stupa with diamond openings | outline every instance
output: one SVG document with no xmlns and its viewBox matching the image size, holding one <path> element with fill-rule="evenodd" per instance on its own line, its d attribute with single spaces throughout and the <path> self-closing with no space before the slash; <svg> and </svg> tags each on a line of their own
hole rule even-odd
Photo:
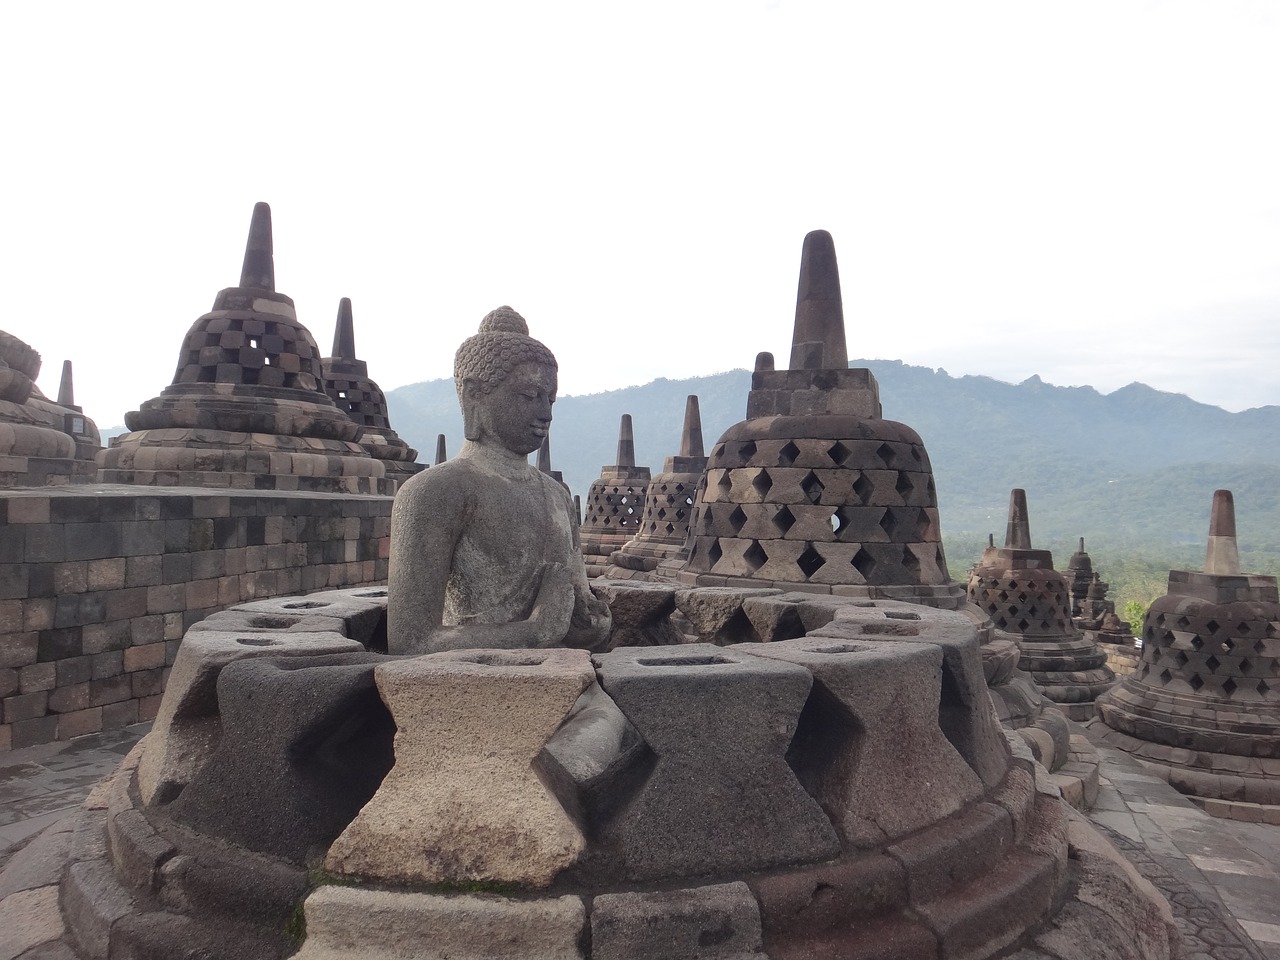
<svg viewBox="0 0 1280 960">
<path fill-rule="evenodd" d="M 969 578 L 968 598 L 993 620 L 997 633 L 1015 638 L 1021 650 L 1019 663 L 1071 719 L 1083 721 L 1093 718 L 1095 699 L 1113 683 L 1116 677 L 1106 665 L 1106 654 L 1075 627 L 1072 618 L 1072 601 L 1068 578 L 1054 569 L 1051 551 L 1033 549 L 1025 490 L 1013 489 L 1011 495 L 1004 547 L 988 547 Z"/>
<path fill-rule="evenodd" d="M 611 554 L 622 547 L 638 532 L 647 488 L 651 478 L 650 467 L 636 465 L 631 414 L 623 414 L 621 418 L 616 463 L 602 468 L 601 475 L 592 483 L 587 496 L 586 507 L 580 530 L 582 551 L 588 576 L 594 577 L 602 575 Z"/>
<path fill-rule="evenodd" d="M 868 368 L 849 369 L 840 284 L 833 239 L 826 231 L 814 231 L 804 238 L 790 368 L 775 371 L 771 354 L 760 354 L 753 374 L 746 419 L 728 429 L 712 449 L 691 518 L 688 561 L 677 577 L 686 584 L 776 586 L 787 590 L 799 585 L 836 594 L 914 600 L 955 608 L 964 602 L 963 589 L 949 580 L 940 534 L 936 490 L 929 459 L 919 435 L 906 425 L 883 418 L 877 381 Z"/>
<path fill-rule="evenodd" d="M 1170 570 L 1167 594 L 1153 601 L 1143 621 L 1141 661 L 1136 670 L 1098 700 L 1099 718 L 1090 729 L 1110 744 L 1125 750 L 1215 816 L 1280 824 L 1280 598 L 1275 577 L 1241 573 L 1232 492 L 1221 489 L 1214 494 L 1204 572 Z"/>
<path fill-rule="evenodd" d="M 687 538 L 696 489 L 706 468 L 698 397 L 690 394 L 687 398 L 679 454 L 666 458 L 663 472 L 652 479 L 648 485 L 638 532 L 619 550 L 611 555 L 606 576 L 619 579 L 640 578 L 652 571 L 663 561 L 675 557 L 681 552 Z"/>
</svg>

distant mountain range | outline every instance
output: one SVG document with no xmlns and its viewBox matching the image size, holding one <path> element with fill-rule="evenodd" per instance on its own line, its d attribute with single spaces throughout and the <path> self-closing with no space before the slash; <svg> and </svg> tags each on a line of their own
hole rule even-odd
<svg viewBox="0 0 1280 960">
<path fill-rule="evenodd" d="M 1016 385 L 981 376 L 952 377 L 944 371 L 881 360 L 853 360 L 849 366 L 870 368 L 878 379 L 885 418 L 903 422 L 918 431 L 930 455 L 938 487 L 943 531 L 949 541 L 974 542 L 992 532 L 1002 542 L 1010 488 L 1027 488 L 1035 545 L 1055 549 L 1061 569 L 1078 535 L 1103 550 L 1139 546 L 1178 546 L 1192 552 L 1205 541 L 1212 490 L 1222 487 L 1234 490 L 1242 552 L 1280 557 L 1280 406 L 1270 406 L 1234 413 L 1135 383 L 1104 396 L 1091 387 L 1057 387 L 1033 377 Z M 551 436 L 553 463 L 576 494 L 585 494 L 603 465 L 615 463 L 619 419 L 625 412 L 633 415 L 637 462 L 660 472 L 665 457 L 677 453 L 686 395 L 698 394 L 708 452 L 721 432 L 744 417 L 750 374 L 743 370 L 685 380 L 663 380 L 603 393 L 559 398 Z M 392 424 L 428 463 L 434 456 L 436 434 L 445 433 L 450 455 L 461 445 L 461 418 L 452 379 L 407 385 L 388 392 Z"/>
</svg>

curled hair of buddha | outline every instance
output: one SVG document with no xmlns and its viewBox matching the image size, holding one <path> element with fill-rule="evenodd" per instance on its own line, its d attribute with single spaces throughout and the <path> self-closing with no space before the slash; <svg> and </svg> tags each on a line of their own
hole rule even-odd
<svg viewBox="0 0 1280 960">
<path fill-rule="evenodd" d="M 472 380 L 483 394 L 487 394 L 522 363 L 533 362 L 557 372 L 558 365 L 554 356 L 544 344 L 528 335 L 528 326 L 523 317 L 509 306 L 504 305 L 489 312 L 481 322 L 477 334 L 464 341 L 455 354 L 454 373 L 456 390 L 463 401 L 463 381 Z M 468 413 L 464 402 L 464 436 L 473 440 L 471 426 L 467 423 Z"/>
</svg>

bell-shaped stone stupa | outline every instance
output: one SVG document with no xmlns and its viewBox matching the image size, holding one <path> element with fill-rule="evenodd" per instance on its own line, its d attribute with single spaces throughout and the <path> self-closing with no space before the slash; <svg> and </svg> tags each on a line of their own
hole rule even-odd
<svg viewBox="0 0 1280 960">
<path fill-rule="evenodd" d="M 634 440 L 631 415 L 623 414 L 621 418 L 616 464 L 602 467 L 601 476 L 593 482 L 588 493 L 585 516 L 581 525 L 581 548 L 589 577 L 600 577 L 611 554 L 626 544 L 638 532 L 647 488 L 652 476 L 649 467 L 635 465 Z"/>
<path fill-rule="evenodd" d="M 393 493 L 396 484 L 386 479 L 382 462 L 369 456 L 358 442 L 362 430 L 324 393 L 320 352 L 312 335 L 296 318 L 293 300 L 275 290 L 271 214 L 267 203 L 255 206 L 239 285 L 218 292 L 212 310 L 195 322 L 185 337 L 173 383 L 124 418 L 131 432 L 116 438 L 99 456 L 99 479 L 105 482 L 351 493 Z"/>
<path fill-rule="evenodd" d="M 816 230 L 804 239 L 790 369 L 775 371 L 770 353 L 758 357 L 745 420 L 729 428 L 712 449 L 691 522 L 689 559 L 678 578 L 687 584 L 761 586 L 787 589 L 801 584 L 839 594 L 916 600 L 954 608 L 963 602 L 963 589 L 950 582 L 941 541 L 935 484 L 925 446 L 910 426 L 883 419 L 877 382 L 868 368 L 849 369 L 837 262 L 831 236 Z"/>
<path fill-rule="evenodd" d="M 706 468 L 698 397 L 690 394 L 687 398 L 679 455 L 666 457 L 663 472 L 652 479 L 648 486 L 638 533 L 619 550 L 612 554 L 606 576 L 621 579 L 633 579 L 654 570 L 659 563 L 680 554 L 687 538 L 697 486 Z"/>
<path fill-rule="evenodd" d="M 387 476 L 401 482 L 427 466 L 416 462 L 417 453 L 391 428 L 387 401 L 381 388 L 368 375 L 367 362 L 356 359 L 352 306 L 349 298 L 342 298 L 339 305 L 332 351 L 332 355 L 321 360 L 325 393 L 363 430 L 359 443 L 370 455 L 383 463 Z"/>
<path fill-rule="evenodd" d="M 1032 549 L 1025 490 L 1014 489 L 1011 495 L 1004 548 L 988 547 L 969 578 L 968 596 L 994 622 L 997 632 L 1011 636 L 1020 644 L 1020 664 L 1072 720 L 1092 719 L 1095 699 L 1114 682 L 1114 675 L 1106 665 L 1106 655 L 1095 643 L 1085 638 L 1073 625 L 1070 588 L 1066 576 L 1054 570 L 1051 551 Z"/>
<path fill-rule="evenodd" d="M 96 477 L 95 454 L 101 447 L 97 426 L 74 403 L 70 360 L 64 362 L 58 402 L 50 402 L 35 384 L 41 369 L 41 354 L 16 336 L 0 331 L 0 488 L 51 486 L 93 482 Z"/>
<path fill-rule="evenodd" d="M 1280 598 L 1275 577 L 1240 573 L 1232 492 L 1221 489 L 1214 494 L 1204 572 L 1170 570 L 1167 594 L 1153 601 L 1143 622 L 1141 662 L 1136 670 L 1098 701 L 1099 718 L 1092 727 L 1107 743 L 1123 748 L 1215 816 L 1280 823 Z"/>
</svg>

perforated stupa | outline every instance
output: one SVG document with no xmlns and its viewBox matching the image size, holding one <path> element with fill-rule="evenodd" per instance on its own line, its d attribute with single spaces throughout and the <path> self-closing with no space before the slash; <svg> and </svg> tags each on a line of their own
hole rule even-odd
<svg viewBox="0 0 1280 960">
<path fill-rule="evenodd" d="M 883 418 L 877 381 L 869 369 L 848 367 L 839 273 L 832 237 L 818 230 L 804 238 L 790 368 L 775 371 L 770 353 L 758 356 L 744 420 L 728 429 L 712 449 L 691 522 L 689 559 L 678 577 L 687 584 L 777 586 L 785 589 L 801 583 L 839 594 L 918 600 L 953 607 L 963 602 L 963 589 L 950 582 L 941 540 L 935 485 L 927 452 L 918 434 L 906 425 Z"/>
</svg>

